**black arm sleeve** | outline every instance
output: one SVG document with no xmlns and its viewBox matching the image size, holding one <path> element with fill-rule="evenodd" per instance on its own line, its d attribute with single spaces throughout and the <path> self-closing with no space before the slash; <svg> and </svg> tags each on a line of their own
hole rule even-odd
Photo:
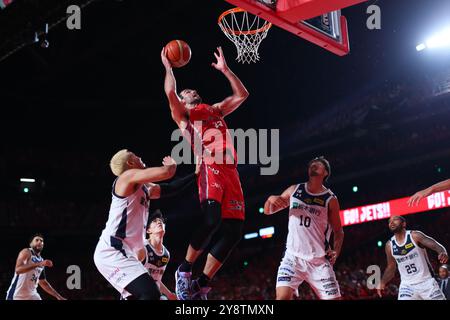
<svg viewBox="0 0 450 320">
<path fill-rule="evenodd" d="M 161 198 L 166 198 L 174 196 L 182 192 L 183 191 L 192 184 L 195 180 L 195 172 L 184 177 L 176 179 L 168 183 L 160 183 L 159 185 L 161 190 L 160 197 Z"/>
</svg>

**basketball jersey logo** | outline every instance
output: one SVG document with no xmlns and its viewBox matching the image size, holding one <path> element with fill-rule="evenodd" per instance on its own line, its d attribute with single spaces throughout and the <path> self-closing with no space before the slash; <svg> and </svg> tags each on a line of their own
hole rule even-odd
<svg viewBox="0 0 450 320">
<path fill-rule="evenodd" d="M 319 198 L 314 198 L 312 202 L 318 204 L 322 206 L 325 204 L 325 201 Z"/>
<path fill-rule="evenodd" d="M 229 209 L 232 210 L 240 211 L 243 210 L 243 202 L 242 202 L 235 200 L 231 200 L 229 201 L 230 205 Z"/>
<path fill-rule="evenodd" d="M 217 175 L 221 172 L 219 170 L 214 168 L 210 166 L 207 167 L 213 172 L 213 174 Z"/>
<path fill-rule="evenodd" d="M 221 128 L 219 127 L 223 127 L 223 125 L 222 121 L 215 121 L 214 125 L 216 129 Z"/>
<path fill-rule="evenodd" d="M 218 189 L 222 189 L 221 190 L 223 189 L 221 185 L 215 182 L 212 184 L 212 187 L 214 187 Z"/>
</svg>

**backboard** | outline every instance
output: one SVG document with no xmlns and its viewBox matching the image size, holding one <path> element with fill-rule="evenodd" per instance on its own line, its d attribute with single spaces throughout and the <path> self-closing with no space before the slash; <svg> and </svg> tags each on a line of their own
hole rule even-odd
<svg viewBox="0 0 450 320">
<path fill-rule="evenodd" d="M 278 26 L 300 37 L 316 44 L 340 56 L 348 54 L 350 50 L 349 45 L 347 22 L 346 18 L 341 15 L 340 9 L 367 1 L 368 0 L 226 0 L 226 1 Z"/>
</svg>

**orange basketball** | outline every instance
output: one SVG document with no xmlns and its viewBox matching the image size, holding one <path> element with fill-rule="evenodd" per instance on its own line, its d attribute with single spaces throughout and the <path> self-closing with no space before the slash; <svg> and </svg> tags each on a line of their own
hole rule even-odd
<svg viewBox="0 0 450 320">
<path fill-rule="evenodd" d="M 182 40 L 171 40 L 165 47 L 166 55 L 172 66 L 176 68 L 182 67 L 186 65 L 190 61 L 191 55 L 191 50 L 188 44 Z"/>
</svg>

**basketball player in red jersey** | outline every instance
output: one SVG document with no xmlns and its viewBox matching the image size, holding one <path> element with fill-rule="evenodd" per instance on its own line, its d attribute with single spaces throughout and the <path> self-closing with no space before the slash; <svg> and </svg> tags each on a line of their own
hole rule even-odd
<svg viewBox="0 0 450 320">
<path fill-rule="evenodd" d="M 246 99 L 249 93 L 239 79 L 228 67 L 220 46 L 214 54 L 217 61 L 211 65 L 222 73 L 230 82 L 232 94 L 221 102 L 212 105 L 204 104 L 196 90 L 185 89 L 178 94 L 176 90 L 176 81 L 169 61 L 163 48 L 161 58 L 166 71 L 164 87 L 168 99 L 172 117 L 192 145 L 195 153 L 200 160 L 200 172 L 197 178 L 199 197 L 203 215 L 203 221 L 199 222 L 200 227 L 195 232 L 190 242 L 184 261 L 178 268 L 175 275 L 176 279 L 176 293 L 179 300 L 206 300 L 209 289 L 208 284 L 241 238 L 245 212 L 244 199 L 237 169 L 237 155 L 225 122 L 224 117 L 236 110 Z M 217 241 L 209 251 L 202 275 L 198 278 L 191 281 L 193 263 L 197 260 L 216 232 L 220 234 Z M 199 141 L 199 149 L 195 141 Z"/>
</svg>

